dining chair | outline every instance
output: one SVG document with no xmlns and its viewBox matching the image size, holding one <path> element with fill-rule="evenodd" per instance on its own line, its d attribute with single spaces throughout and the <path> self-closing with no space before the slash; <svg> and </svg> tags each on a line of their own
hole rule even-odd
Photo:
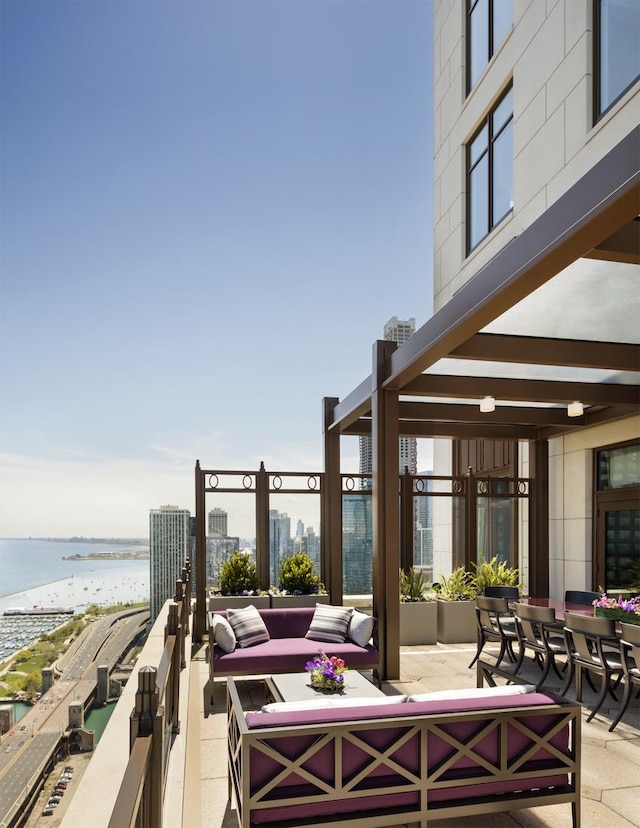
<svg viewBox="0 0 640 828">
<path fill-rule="evenodd" d="M 556 620 L 555 611 L 552 607 L 539 607 L 516 602 L 515 607 L 516 629 L 519 641 L 520 653 L 513 672 L 517 674 L 521 668 L 528 649 L 534 653 L 534 660 L 542 670 L 542 674 L 536 686 L 543 685 L 552 667 L 559 678 L 563 678 L 563 668 L 557 663 L 556 656 L 567 654 L 562 625 Z"/>
<path fill-rule="evenodd" d="M 515 620 L 509 609 L 507 597 L 492 597 L 476 596 L 477 650 L 473 660 L 469 665 L 470 669 L 479 657 L 483 648 L 488 641 L 494 641 L 500 643 L 500 649 L 497 657 L 496 666 L 498 666 L 506 654 L 512 663 L 517 661 L 512 646 L 518 640 L 515 628 Z"/>
<path fill-rule="evenodd" d="M 622 700 L 617 714 L 608 730 L 613 731 L 625 712 L 632 696 L 634 686 L 640 688 L 640 625 L 621 623 L 621 650 L 625 656 L 622 660 L 622 664 L 624 680 L 624 688 Z"/>
<path fill-rule="evenodd" d="M 565 684 L 559 693 L 566 695 L 575 674 L 576 700 L 582 702 L 582 677 L 583 671 L 600 677 L 600 687 L 596 702 L 586 721 L 591 721 L 602 705 L 608 692 L 616 702 L 615 689 L 623 678 L 623 659 L 619 640 L 616 634 L 615 623 L 612 619 L 584 616 L 566 612 L 564 629 L 569 652 L 568 669 Z"/>
<path fill-rule="evenodd" d="M 484 586 L 484 596 L 488 597 L 514 599 L 517 600 L 519 597 L 519 592 L 518 587 L 512 586 L 497 585 L 495 586 Z"/>
<path fill-rule="evenodd" d="M 600 598 L 600 593 L 595 591 L 567 590 L 566 589 L 564 599 L 565 603 L 570 603 L 579 605 L 592 606 L 594 601 Z"/>
</svg>

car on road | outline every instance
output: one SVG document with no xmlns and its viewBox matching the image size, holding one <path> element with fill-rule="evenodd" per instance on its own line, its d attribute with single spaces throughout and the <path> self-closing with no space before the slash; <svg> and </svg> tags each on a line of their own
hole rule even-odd
<svg viewBox="0 0 640 828">
<path fill-rule="evenodd" d="M 42 816 L 52 816 L 53 814 L 53 809 L 51 808 L 47 808 L 42 811 Z"/>
</svg>

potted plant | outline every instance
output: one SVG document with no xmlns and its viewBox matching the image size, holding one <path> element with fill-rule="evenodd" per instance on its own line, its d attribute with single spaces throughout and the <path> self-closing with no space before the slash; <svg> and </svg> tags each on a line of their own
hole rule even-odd
<svg viewBox="0 0 640 828">
<path fill-rule="evenodd" d="M 256 566 L 248 553 L 236 551 L 221 565 L 220 570 L 219 588 L 215 590 L 210 598 L 209 605 L 209 610 L 223 610 L 229 608 L 243 607 L 252 604 L 257 608 L 269 608 L 269 596 L 265 591 L 261 590 Z"/>
<path fill-rule="evenodd" d="M 524 588 L 524 584 L 520 581 L 520 570 L 509 566 L 505 561 L 500 560 L 497 555 L 488 561 L 481 557 L 479 564 L 471 563 L 474 569 L 473 576 L 476 592 L 477 595 L 482 595 L 486 586 L 503 586 L 516 587 L 519 591 Z"/>
<path fill-rule="evenodd" d="M 413 567 L 407 570 L 400 570 L 399 575 L 400 606 L 399 610 L 400 632 L 400 646 L 409 646 L 425 644 L 435 644 L 437 640 L 437 605 L 435 601 L 435 594 L 429 588 L 424 579 L 424 573 L 420 570 Z"/>
<path fill-rule="evenodd" d="M 433 584 L 437 594 L 437 640 L 442 643 L 452 643 L 475 642 L 477 638 L 475 608 L 476 586 L 474 576 L 463 567 L 459 566 L 448 576 L 441 576 L 438 585 Z"/>
<path fill-rule="evenodd" d="M 286 557 L 281 561 L 277 587 L 270 588 L 271 608 L 286 607 L 298 607 L 313 606 L 317 603 L 329 603 L 329 597 L 314 568 L 313 562 L 306 552 L 301 551 Z"/>
</svg>

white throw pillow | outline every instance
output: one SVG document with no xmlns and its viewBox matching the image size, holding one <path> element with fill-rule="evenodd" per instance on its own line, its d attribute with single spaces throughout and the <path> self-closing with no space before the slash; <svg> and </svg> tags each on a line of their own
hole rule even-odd
<svg viewBox="0 0 640 828">
<path fill-rule="evenodd" d="M 353 613 L 349 622 L 347 637 L 349 639 L 361 647 L 365 647 L 371 638 L 375 622 L 375 618 L 367 614 L 354 609 Z"/>
<path fill-rule="evenodd" d="M 234 652 L 236 645 L 236 637 L 230 624 L 224 617 L 217 614 L 213 616 L 213 628 L 214 642 L 226 653 Z"/>
<path fill-rule="evenodd" d="M 327 605 L 318 603 L 305 638 L 312 640 L 334 643 L 344 643 L 346 636 L 350 619 L 353 613 L 353 608 L 340 606 Z"/>
<path fill-rule="evenodd" d="M 519 695 L 525 693 L 532 693 L 536 691 L 536 685 L 525 684 L 521 685 L 510 685 L 491 687 L 461 689 L 446 691 L 436 691 L 409 695 L 409 702 L 446 701 L 458 699 L 468 699 L 501 696 Z"/>
<path fill-rule="evenodd" d="M 408 698 L 404 695 L 396 696 L 364 697 L 320 697 L 316 699 L 288 702 L 274 702 L 263 705 L 261 711 L 267 713 L 292 712 L 309 710 L 344 707 L 381 706 L 406 702 Z"/>
</svg>

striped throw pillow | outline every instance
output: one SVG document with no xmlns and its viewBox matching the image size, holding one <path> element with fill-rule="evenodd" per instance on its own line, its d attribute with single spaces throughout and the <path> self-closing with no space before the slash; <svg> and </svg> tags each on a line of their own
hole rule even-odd
<svg viewBox="0 0 640 828">
<path fill-rule="evenodd" d="M 308 631 L 305 637 L 312 640 L 339 643 L 344 643 L 350 621 L 354 608 L 320 604 L 316 604 L 316 608 Z"/>
<path fill-rule="evenodd" d="M 245 608 L 235 609 L 227 609 L 227 618 L 235 634 L 238 644 L 241 648 L 245 648 L 269 641 L 270 637 L 264 622 L 258 611 L 252 604 Z"/>
</svg>

